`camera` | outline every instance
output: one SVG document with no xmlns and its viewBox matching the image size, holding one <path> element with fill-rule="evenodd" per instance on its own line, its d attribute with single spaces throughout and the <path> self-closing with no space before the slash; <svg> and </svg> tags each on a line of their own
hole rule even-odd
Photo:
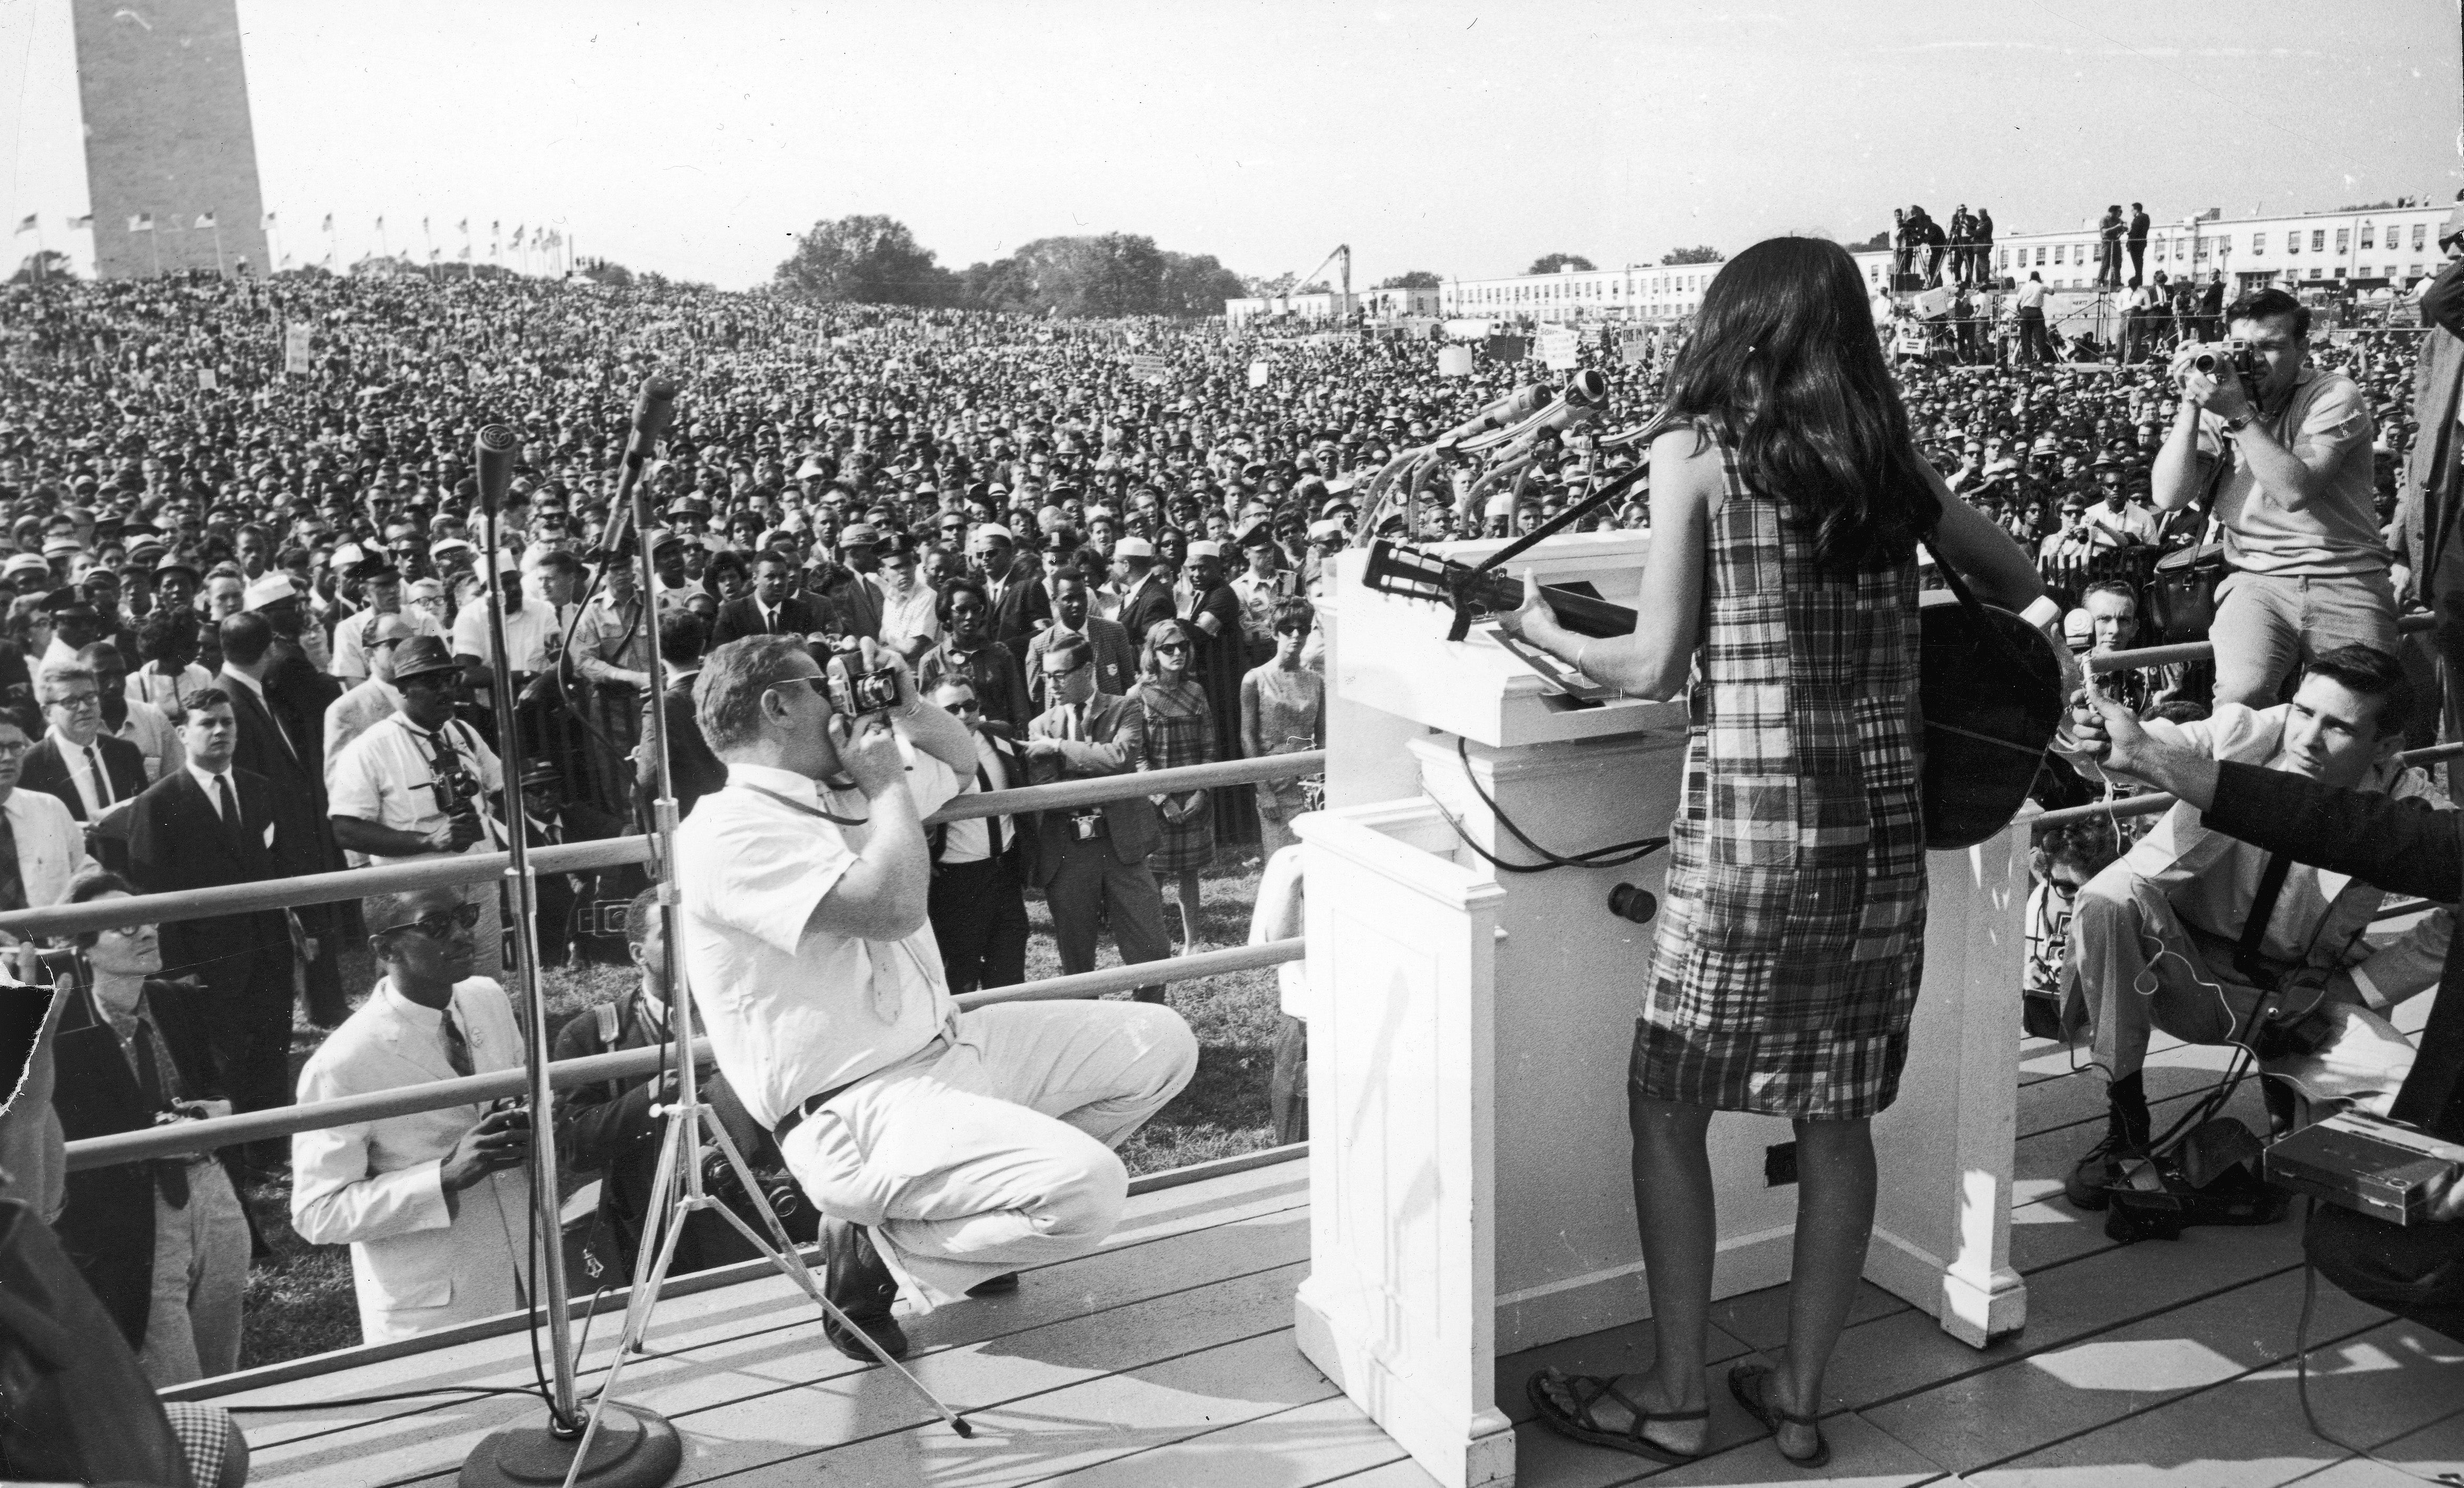
<svg viewBox="0 0 2464 1488">
<path fill-rule="evenodd" d="M 2215 376 L 2227 367 L 2247 382 L 2256 380 L 2259 369 L 2255 356 L 2247 340 L 2241 338 L 2230 338 L 2222 342 L 2197 344 L 2182 352 L 2180 366 Z"/>
<path fill-rule="evenodd" d="M 1098 840 L 1108 835 L 1105 816 L 1101 808 L 1091 810 L 1073 812 L 1069 817 L 1074 841 L 1085 842 Z"/>
<path fill-rule="evenodd" d="M 898 704 L 898 674 L 896 667 L 886 667 L 869 671 L 859 671 L 847 657 L 833 655 L 825 666 L 832 704 L 840 712 L 854 715 L 887 711 Z"/>
</svg>

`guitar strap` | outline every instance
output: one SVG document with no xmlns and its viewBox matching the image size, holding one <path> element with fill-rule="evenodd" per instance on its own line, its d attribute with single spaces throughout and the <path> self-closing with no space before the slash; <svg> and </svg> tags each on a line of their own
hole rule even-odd
<svg viewBox="0 0 2464 1488">
<path fill-rule="evenodd" d="M 1937 569 L 1957 601 L 1977 623 L 1991 645 L 2015 674 L 2024 675 L 2031 669 L 1999 626 L 1991 620 L 1983 603 L 1975 598 L 1957 567 L 1942 550 L 1937 540 L 1942 512 L 1938 496 L 1935 520 L 1924 532 L 1924 540 Z"/>
</svg>

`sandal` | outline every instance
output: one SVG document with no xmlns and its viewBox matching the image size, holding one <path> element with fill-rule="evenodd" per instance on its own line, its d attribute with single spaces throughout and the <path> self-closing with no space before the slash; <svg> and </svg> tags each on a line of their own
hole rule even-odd
<svg viewBox="0 0 2464 1488">
<path fill-rule="evenodd" d="M 1674 1467 L 1698 1462 L 1705 1454 L 1683 1454 L 1663 1446 L 1641 1434 L 1652 1422 L 1677 1422 L 1708 1419 L 1708 1410 L 1651 1414 L 1617 1389 L 1614 1377 L 1566 1375 L 1551 1366 L 1529 1376 L 1526 1392 L 1542 1423 L 1561 1434 L 1586 1444 L 1617 1450 Z M 1600 1427 L 1593 1418 L 1592 1408 L 1605 1395 L 1627 1407 L 1634 1418 L 1628 1430 L 1618 1433 Z M 1572 1413 L 1561 1408 L 1543 1387 L 1545 1383 L 1561 1384 L 1577 1402 Z"/>
<path fill-rule="evenodd" d="M 1811 1468 L 1825 1466 L 1831 1461 L 1831 1451 L 1821 1432 L 1818 1415 L 1803 1415 L 1777 1410 L 1770 1404 L 1766 1388 L 1774 1370 L 1760 1364 L 1738 1364 L 1728 1373 L 1728 1386 L 1736 1401 L 1776 1438 L 1783 1423 L 1813 1428 L 1816 1443 L 1815 1451 L 1800 1457 L 1779 1448 L 1781 1456 L 1796 1466 Z"/>
</svg>

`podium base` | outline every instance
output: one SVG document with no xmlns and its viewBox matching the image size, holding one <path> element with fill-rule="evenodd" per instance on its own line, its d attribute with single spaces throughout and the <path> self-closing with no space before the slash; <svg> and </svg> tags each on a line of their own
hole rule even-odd
<svg viewBox="0 0 2464 1488">
<path fill-rule="evenodd" d="M 640 1409 L 611 1404 L 605 1411 L 583 1469 L 574 1479 L 576 1488 L 658 1488 L 671 1480 L 681 1465 L 682 1450 L 679 1434 L 664 1417 Z M 474 1448 L 459 1472 L 458 1488 L 533 1488 L 563 1484 L 581 1437 L 561 1438 L 545 1427 L 511 1427 L 490 1433 Z"/>
</svg>

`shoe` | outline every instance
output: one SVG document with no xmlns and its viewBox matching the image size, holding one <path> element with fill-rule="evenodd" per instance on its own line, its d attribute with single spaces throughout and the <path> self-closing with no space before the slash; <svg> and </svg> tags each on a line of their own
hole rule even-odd
<svg viewBox="0 0 2464 1488">
<path fill-rule="evenodd" d="M 2111 1191 L 2126 1178 L 2129 1164 L 2148 1157 L 2149 1117 L 2143 1100 L 2120 1096 L 2109 1098 L 2108 1127 L 2104 1137 L 2080 1159 L 2063 1185 L 2066 1198 L 2075 1208 L 2091 1212 L 2104 1211 L 2111 1203 Z"/>
<path fill-rule="evenodd" d="M 891 1311 L 896 1297 L 897 1285 L 878 1252 L 868 1229 L 846 1220 L 825 1219 L 821 1232 L 826 1269 L 824 1295 L 892 1359 L 905 1358 L 909 1342 Z M 825 1332 L 830 1343 L 847 1357 L 866 1363 L 876 1362 L 874 1354 L 834 1318 L 825 1316 Z"/>
<path fill-rule="evenodd" d="M 1529 1377 L 1526 1392 L 1538 1419 L 1551 1430 L 1573 1440 L 1622 1452 L 1667 1465 L 1680 1466 L 1701 1460 L 1702 1453 L 1685 1454 L 1667 1447 L 1643 1434 L 1653 1422 L 1683 1422 L 1708 1419 L 1708 1411 L 1651 1413 L 1617 1388 L 1615 1377 L 1567 1375 L 1551 1366 Z M 1592 1410 L 1604 1397 L 1623 1405 L 1632 1416 L 1628 1427 L 1622 1433 L 1600 1426 Z M 1570 1411 L 1544 1388 L 1551 1383 L 1563 1389 L 1575 1404 Z"/>
</svg>

